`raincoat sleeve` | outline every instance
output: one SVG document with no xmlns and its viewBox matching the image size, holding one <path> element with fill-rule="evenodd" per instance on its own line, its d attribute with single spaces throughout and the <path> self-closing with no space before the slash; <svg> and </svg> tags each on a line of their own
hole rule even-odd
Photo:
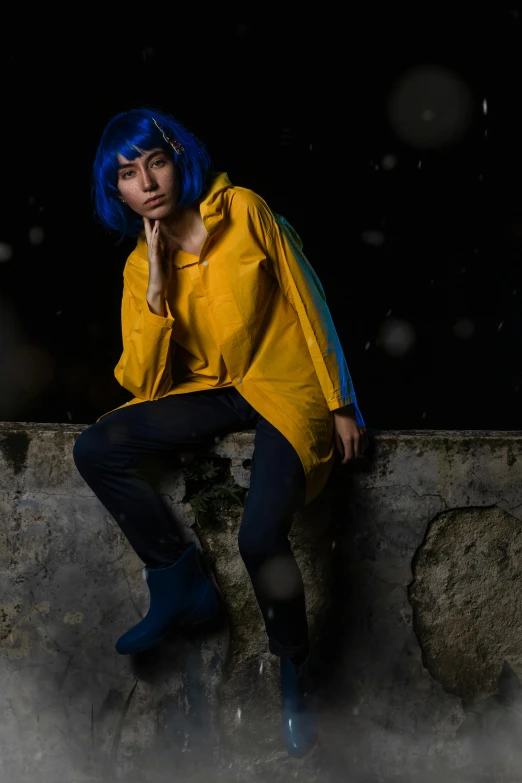
<svg viewBox="0 0 522 783">
<path fill-rule="evenodd" d="M 329 409 L 333 411 L 353 403 L 355 408 L 357 426 L 365 426 L 365 422 L 359 409 L 350 373 L 326 300 L 325 292 L 317 275 L 303 252 L 301 240 L 297 233 L 283 216 L 273 213 L 275 219 L 268 242 L 270 265 L 286 298 L 296 312 L 303 330 L 318 378 Z"/>
<path fill-rule="evenodd" d="M 124 272 L 124 282 L 121 313 L 123 352 L 113 374 L 120 385 L 142 400 L 155 400 L 165 395 L 172 388 L 171 362 L 174 344 L 171 338 L 174 319 L 165 298 L 166 317 L 159 316 L 151 311 L 146 299 L 146 280 L 140 276 L 128 271 L 128 264 Z"/>
</svg>

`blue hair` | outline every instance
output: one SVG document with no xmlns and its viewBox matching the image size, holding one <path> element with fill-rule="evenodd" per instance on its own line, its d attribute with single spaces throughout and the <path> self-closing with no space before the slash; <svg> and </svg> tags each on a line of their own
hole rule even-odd
<svg viewBox="0 0 522 783">
<path fill-rule="evenodd" d="M 117 231 L 120 235 L 120 242 L 125 236 L 138 237 L 143 230 L 143 219 L 121 201 L 117 186 L 118 178 L 118 153 L 130 161 L 142 154 L 137 150 L 149 150 L 160 146 L 172 158 L 179 173 L 180 181 L 179 206 L 189 206 L 196 202 L 205 190 L 212 164 L 210 156 L 204 144 L 171 115 L 152 108 L 137 108 L 114 115 L 106 125 L 96 152 L 92 174 L 92 195 L 95 212 L 104 226 L 110 231 Z M 153 122 L 153 117 L 168 135 L 181 143 L 184 149 L 180 154 L 176 153 Z"/>
</svg>

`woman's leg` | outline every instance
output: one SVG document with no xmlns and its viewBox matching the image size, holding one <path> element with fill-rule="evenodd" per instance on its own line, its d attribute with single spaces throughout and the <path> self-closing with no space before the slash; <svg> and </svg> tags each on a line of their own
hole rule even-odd
<svg viewBox="0 0 522 783">
<path fill-rule="evenodd" d="M 255 428 L 259 416 L 233 386 L 217 390 L 207 390 L 165 397 L 155 401 L 149 401 L 118 409 L 82 432 L 75 443 L 73 455 L 77 468 L 87 484 L 119 525 L 134 550 L 147 566 L 158 567 L 173 564 L 184 551 L 185 546 L 160 496 L 147 479 L 146 472 L 151 460 L 166 459 L 181 447 L 199 446 L 232 432 Z"/>
<path fill-rule="evenodd" d="M 295 449 L 268 421 L 261 417 L 256 428 L 255 445 L 250 485 L 239 534 L 239 549 L 250 575 L 256 596 L 265 622 L 270 651 L 280 657 L 280 673 L 283 708 L 281 727 L 283 740 L 289 754 L 294 757 L 301 757 L 307 754 L 315 744 L 317 736 L 317 711 L 313 680 L 310 675 L 309 641 L 303 580 L 288 539 L 294 512 L 304 507 L 306 486 L 304 470 Z"/>
<path fill-rule="evenodd" d="M 256 431 L 249 489 L 239 533 L 239 550 L 251 578 L 254 590 L 264 619 L 271 653 L 284 657 L 290 657 L 297 662 L 307 657 L 309 645 L 304 588 L 301 573 L 292 551 L 288 536 L 295 511 L 304 507 L 306 486 L 304 470 L 298 454 L 286 438 L 263 417 L 259 417 Z"/>
<path fill-rule="evenodd" d="M 233 387 L 220 390 L 175 395 L 117 410 L 84 431 L 76 442 L 73 455 L 78 469 L 86 482 L 117 522 L 133 548 L 147 566 L 145 570 L 150 599 L 148 614 L 117 640 L 116 649 L 120 654 L 135 654 L 150 649 L 160 643 L 173 628 L 193 626 L 218 618 L 222 610 L 222 600 L 211 581 L 202 569 L 195 545 L 185 546 L 160 496 L 150 482 L 151 468 L 181 446 L 193 447 L 230 432 L 254 428 L 258 415 Z"/>
</svg>

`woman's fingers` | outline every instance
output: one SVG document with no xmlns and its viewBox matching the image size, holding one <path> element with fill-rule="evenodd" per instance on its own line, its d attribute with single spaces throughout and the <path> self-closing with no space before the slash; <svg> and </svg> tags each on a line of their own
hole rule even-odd
<svg viewBox="0 0 522 783">
<path fill-rule="evenodd" d="M 146 240 L 148 245 L 150 244 L 150 240 L 151 228 L 149 219 L 145 217 L 143 217 L 144 229 L 145 227 Z"/>
</svg>

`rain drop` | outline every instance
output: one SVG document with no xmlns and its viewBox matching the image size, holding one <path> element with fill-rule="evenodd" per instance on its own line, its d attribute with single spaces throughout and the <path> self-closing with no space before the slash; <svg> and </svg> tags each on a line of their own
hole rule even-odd
<svg viewBox="0 0 522 783">
<path fill-rule="evenodd" d="M 8 261 L 12 257 L 13 253 L 12 247 L 8 244 L 0 241 L 0 262 Z"/>
<path fill-rule="evenodd" d="M 384 235 L 381 231 L 375 230 L 366 230 L 361 235 L 361 240 L 365 243 L 377 247 L 382 245 L 385 240 Z"/>
<path fill-rule="evenodd" d="M 397 164 L 397 157 L 391 154 L 388 154 L 382 158 L 381 163 L 384 169 L 388 170 L 392 170 Z"/>
<path fill-rule="evenodd" d="M 388 355 L 398 357 L 404 356 L 412 347 L 416 340 L 416 334 L 415 330 L 411 324 L 403 320 L 397 319 L 390 319 L 383 323 L 380 329 L 379 336 L 379 344 L 383 346 Z"/>
<path fill-rule="evenodd" d="M 466 339 L 472 336 L 475 330 L 474 324 L 472 320 L 468 318 L 461 318 L 455 323 L 453 327 L 453 331 L 456 337 Z"/>
<path fill-rule="evenodd" d="M 29 232 L 29 240 L 30 244 L 35 245 L 40 244 L 43 240 L 44 236 L 44 232 L 41 226 L 33 226 Z"/>
</svg>

